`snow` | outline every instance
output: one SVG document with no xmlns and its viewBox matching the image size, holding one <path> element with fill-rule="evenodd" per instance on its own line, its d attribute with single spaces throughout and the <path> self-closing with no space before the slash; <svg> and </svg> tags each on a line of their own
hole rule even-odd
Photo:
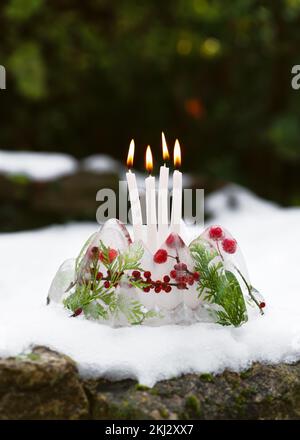
<svg viewBox="0 0 300 440">
<path fill-rule="evenodd" d="M 42 181 L 51 180 L 64 175 L 71 174 L 76 171 L 78 165 L 76 160 L 72 157 L 66 154 L 52 153 L 13 151 L 8 151 L 0 150 L 0 172 L 10 175 L 21 174 L 19 175 L 24 175 L 33 180 L 40 180 Z"/>
<path fill-rule="evenodd" d="M 262 200 L 240 187 L 231 186 L 207 198 L 208 209 L 215 213 L 214 222 L 226 226 L 239 242 L 247 261 L 252 282 L 264 295 L 267 305 L 265 317 L 258 316 L 239 328 L 222 327 L 215 324 L 200 323 L 189 326 L 140 327 L 114 329 L 86 320 L 82 317 L 68 318 L 68 314 L 61 306 L 45 306 L 45 301 L 51 280 L 62 261 L 77 254 L 86 237 L 95 231 L 96 224 L 70 224 L 62 226 L 52 226 L 42 230 L 0 235 L 1 263 L 0 288 L 0 356 L 16 355 L 29 349 L 31 345 L 42 344 L 65 353 L 73 358 L 77 363 L 81 374 L 87 377 L 103 376 L 114 379 L 133 378 L 149 386 L 160 380 L 174 377 L 188 372 L 207 373 L 217 373 L 227 368 L 237 371 L 247 367 L 254 361 L 274 363 L 282 361 L 291 362 L 300 359 L 300 290 L 298 274 L 299 270 L 300 208 L 282 208 Z M 231 208 L 233 196 L 235 209 Z M 194 236 L 200 232 L 193 229 Z"/>
<path fill-rule="evenodd" d="M 121 163 L 109 156 L 104 154 L 95 155 L 89 156 L 82 161 L 82 166 L 84 170 L 89 171 L 96 173 L 115 173 L 120 174 L 124 167 L 122 167 Z"/>
</svg>

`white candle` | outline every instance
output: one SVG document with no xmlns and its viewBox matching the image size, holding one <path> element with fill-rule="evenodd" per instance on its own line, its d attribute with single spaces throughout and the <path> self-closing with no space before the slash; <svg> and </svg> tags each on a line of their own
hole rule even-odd
<svg viewBox="0 0 300 440">
<path fill-rule="evenodd" d="M 129 195 L 131 207 L 131 214 L 132 218 L 133 230 L 134 241 L 141 240 L 143 239 L 143 229 L 142 214 L 139 195 L 136 178 L 135 173 L 131 172 L 130 167 L 132 167 L 133 163 L 135 145 L 133 139 L 130 144 L 127 161 L 127 165 L 129 170 L 126 174 L 127 181 L 128 185 Z"/>
<path fill-rule="evenodd" d="M 147 229 L 147 245 L 151 252 L 155 252 L 157 248 L 157 226 L 156 203 L 156 196 L 155 177 L 150 175 L 145 179 L 146 197 L 146 207 Z M 146 153 L 146 168 L 151 174 L 153 167 L 153 161 L 150 146 L 148 146 Z"/>
<path fill-rule="evenodd" d="M 160 246 L 165 240 L 167 238 L 169 226 L 168 198 L 168 190 L 169 172 L 169 168 L 165 165 L 160 167 L 159 187 L 158 192 L 158 246 Z M 164 161 L 169 160 L 169 154 L 164 133 L 162 133 L 162 143 L 163 157 Z"/>
<path fill-rule="evenodd" d="M 171 228 L 171 232 L 174 232 L 180 234 L 181 230 L 182 205 L 182 174 L 179 170 L 175 170 L 173 174 L 173 182 L 172 205 Z M 180 166 L 181 161 L 181 157 L 180 146 L 178 140 L 176 140 L 174 148 L 174 167 Z"/>
</svg>

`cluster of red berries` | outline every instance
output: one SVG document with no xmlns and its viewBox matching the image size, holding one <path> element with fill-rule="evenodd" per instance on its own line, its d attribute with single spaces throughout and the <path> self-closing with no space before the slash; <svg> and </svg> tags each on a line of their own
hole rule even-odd
<svg viewBox="0 0 300 440">
<path fill-rule="evenodd" d="M 152 275 L 150 271 L 145 271 L 143 274 L 143 278 L 140 271 L 136 270 L 132 272 L 132 277 L 134 281 L 144 280 L 143 281 L 148 285 L 143 288 L 144 293 L 148 293 L 152 289 L 156 292 L 154 293 L 159 293 L 162 291 L 169 293 L 172 289 L 171 285 L 169 283 L 171 278 L 166 275 L 164 276 L 162 282 L 161 280 L 157 280 L 155 281 L 151 279 Z"/>
<path fill-rule="evenodd" d="M 146 293 L 150 292 L 150 290 L 154 290 L 155 293 L 159 293 L 163 291 L 167 293 L 171 293 L 172 287 L 176 287 L 179 289 L 187 289 L 189 284 L 191 287 L 194 283 L 194 282 L 199 280 L 200 276 L 198 272 L 190 272 L 187 267 L 186 263 L 176 263 L 173 270 L 171 270 L 169 275 L 164 275 L 162 280 L 152 280 L 152 275 L 150 271 L 146 271 L 141 275 L 140 271 L 132 271 L 132 279 L 135 281 L 143 280 L 148 285 L 142 289 Z"/>
<path fill-rule="evenodd" d="M 219 226 L 211 226 L 209 230 L 209 238 L 215 241 L 221 241 L 221 244 L 223 249 L 226 253 L 233 254 L 236 252 L 237 247 L 237 243 L 235 239 L 227 238 L 226 238 L 224 233 L 221 227 Z"/>
<path fill-rule="evenodd" d="M 170 277 L 175 280 L 177 288 L 181 290 L 184 289 L 188 289 L 187 285 L 191 286 L 195 283 L 194 282 L 199 280 L 200 276 L 199 272 L 193 272 L 189 271 L 186 264 L 184 263 L 179 262 L 174 265 L 174 269 L 170 271 Z"/>
</svg>

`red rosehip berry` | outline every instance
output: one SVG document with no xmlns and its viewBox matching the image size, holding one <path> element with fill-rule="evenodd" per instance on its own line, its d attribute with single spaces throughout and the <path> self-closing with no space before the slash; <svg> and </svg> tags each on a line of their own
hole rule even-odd
<svg viewBox="0 0 300 440">
<path fill-rule="evenodd" d="M 165 242 L 167 246 L 174 249 L 174 248 L 179 247 L 181 248 L 184 247 L 185 243 L 184 242 L 178 234 L 171 233 L 167 238 Z"/>
<path fill-rule="evenodd" d="M 110 248 L 108 251 L 108 261 L 106 261 L 106 256 L 101 251 L 99 254 L 99 260 L 106 263 L 112 263 L 114 261 L 118 254 L 117 250 Z"/>
<path fill-rule="evenodd" d="M 144 287 L 143 290 L 146 294 L 147 293 L 150 291 L 150 286 L 146 287 Z"/>
<path fill-rule="evenodd" d="M 80 315 L 81 314 L 83 310 L 82 308 L 77 308 L 79 309 L 76 309 L 72 315 L 71 316 L 71 317 L 75 317 Z"/>
<path fill-rule="evenodd" d="M 164 290 L 165 290 L 166 294 L 167 293 L 171 292 L 172 288 L 170 285 L 167 285 Z"/>
<path fill-rule="evenodd" d="M 188 284 L 191 286 L 194 284 L 194 279 L 193 275 L 189 275 L 187 279 Z"/>
<path fill-rule="evenodd" d="M 144 272 L 144 276 L 147 280 L 147 278 L 151 278 L 151 272 L 150 271 L 146 271 Z"/>
<path fill-rule="evenodd" d="M 177 273 L 177 271 L 175 270 L 171 270 L 170 273 L 170 277 L 174 279 L 176 279 Z"/>
<path fill-rule="evenodd" d="M 102 279 L 103 277 L 103 273 L 102 272 L 98 272 L 96 278 L 98 281 Z"/>
<path fill-rule="evenodd" d="M 177 270 L 182 271 L 186 271 L 187 269 L 187 265 L 184 263 L 178 263 L 174 265 L 174 269 Z"/>
<path fill-rule="evenodd" d="M 211 226 L 209 230 L 209 237 L 213 240 L 221 240 L 223 238 L 224 234 L 222 228 L 219 226 Z"/>
<path fill-rule="evenodd" d="M 168 255 L 167 251 L 163 249 L 160 249 L 155 253 L 153 258 L 155 263 L 161 264 L 166 262 L 168 257 Z"/>
<path fill-rule="evenodd" d="M 110 282 L 106 280 L 104 283 L 104 286 L 107 290 L 110 286 Z"/>
<path fill-rule="evenodd" d="M 140 274 L 141 275 L 139 271 L 135 270 L 132 272 L 132 276 L 135 278 L 140 278 Z"/>
<path fill-rule="evenodd" d="M 103 262 L 105 259 L 104 255 L 101 251 L 99 254 L 99 260 Z"/>
<path fill-rule="evenodd" d="M 167 238 L 165 243 L 170 247 L 175 247 L 176 241 L 176 235 L 174 234 L 170 234 Z"/>
<path fill-rule="evenodd" d="M 187 289 L 187 287 L 186 283 L 182 282 L 181 282 L 177 284 L 177 288 L 180 290 Z"/>
<path fill-rule="evenodd" d="M 91 259 L 96 258 L 98 257 L 99 249 L 95 246 L 91 246 L 93 247 L 89 248 L 88 253 L 88 257 Z"/>
<path fill-rule="evenodd" d="M 261 309 L 266 307 L 266 303 L 265 302 L 261 302 L 259 305 L 259 306 Z"/>
<path fill-rule="evenodd" d="M 162 289 L 161 285 L 157 286 L 155 288 L 155 293 L 160 293 Z"/>
<path fill-rule="evenodd" d="M 163 278 L 163 280 L 165 283 L 169 283 L 170 281 L 170 277 L 167 275 L 166 274 Z"/>
<path fill-rule="evenodd" d="M 193 275 L 195 281 L 198 281 L 200 279 L 200 275 L 199 272 L 194 272 Z"/>
<path fill-rule="evenodd" d="M 113 249 L 109 249 L 109 259 L 110 263 L 115 260 L 118 254 L 117 250 Z"/>
<path fill-rule="evenodd" d="M 234 254 L 236 251 L 237 247 L 237 243 L 235 239 L 233 239 L 225 238 L 222 242 L 222 246 L 225 252 L 230 254 Z"/>
</svg>

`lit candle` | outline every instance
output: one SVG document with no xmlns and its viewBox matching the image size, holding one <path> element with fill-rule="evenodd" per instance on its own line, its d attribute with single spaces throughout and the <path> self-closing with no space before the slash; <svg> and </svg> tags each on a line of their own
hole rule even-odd
<svg viewBox="0 0 300 440">
<path fill-rule="evenodd" d="M 175 170 L 173 174 L 173 183 L 172 204 L 171 227 L 171 232 L 174 232 L 180 234 L 181 223 L 182 209 L 182 173 L 177 169 L 181 164 L 181 156 L 180 145 L 177 139 L 174 146 L 174 164 Z"/>
<path fill-rule="evenodd" d="M 167 238 L 169 226 L 168 198 L 168 189 L 169 173 L 169 169 L 166 165 L 166 163 L 169 159 L 169 154 L 165 137 L 164 133 L 162 133 L 162 151 L 163 155 L 164 165 L 160 167 L 159 187 L 158 192 L 158 245 L 161 245 L 165 240 Z"/>
<path fill-rule="evenodd" d="M 128 171 L 126 175 L 128 185 L 129 195 L 131 207 L 131 214 L 132 218 L 133 230 L 134 241 L 141 240 L 143 239 L 143 229 L 142 214 L 139 195 L 135 174 L 131 170 L 133 164 L 135 145 L 133 139 L 130 144 L 129 149 L 127 160 Z"/>
<path fill-rule="evenodd" d="M 155 252 L 157 247 L 157 227 L 156 204 L 156 198 L 155 177 L 151 175 L 153 168 L 153 159 L 151 150 L 149 145 L 146 151 L 146 168 L 150 175 L 145 179 L 146 197 L 146 207 L 147 229 L 147 245 L 151 252 Z"/>
</svg>

